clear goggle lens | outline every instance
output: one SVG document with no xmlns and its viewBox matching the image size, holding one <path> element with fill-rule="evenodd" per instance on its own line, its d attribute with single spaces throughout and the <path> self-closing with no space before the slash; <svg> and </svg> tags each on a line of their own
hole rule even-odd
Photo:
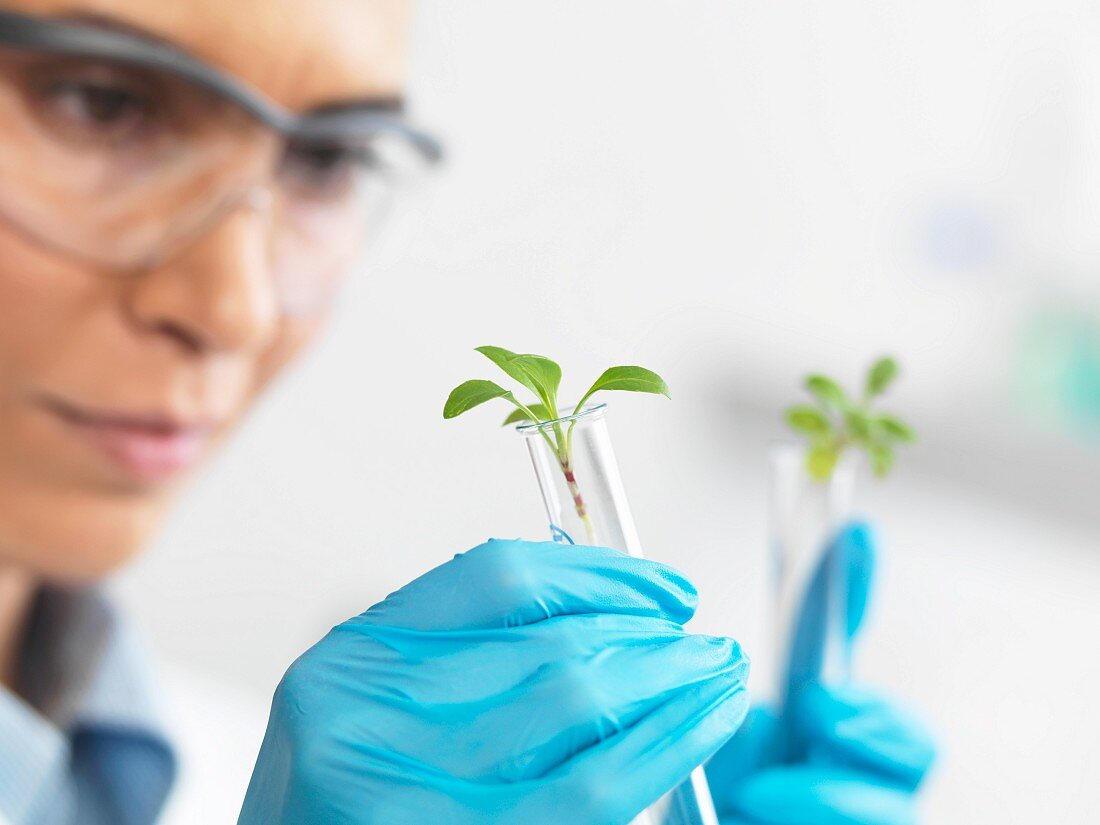
<svg viewBox="0 0 1100 825">
<path fill-rule="evenodd" d="M 109 270 L 132 273 L 162 263 L 186 249 L 237 208 L 250 208 L 262 217 L 264 245 L 275 285 L 288 313 L 309 313 L 323 307 L 349 268 L 377 234 L 398 192 L 421 178 L 428 164 L 404 135 L 382 131 L 337 140 L 287 139 L 222 97 L 166 72 L 107 60 L 0 48 L 0 217 L 39 243 Z"/>
</svg>

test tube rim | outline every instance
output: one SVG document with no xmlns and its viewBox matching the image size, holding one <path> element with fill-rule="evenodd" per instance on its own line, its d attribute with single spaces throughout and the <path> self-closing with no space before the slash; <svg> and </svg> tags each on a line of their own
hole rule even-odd
<svg viewBox="0 0 1100 825">
<path fill-rule="evenodd" d="M 545 430 L 564 423 L 597 420 L 601 418 L 607 407 L 605 401 L 591 405 L 587 405 L 581 410 L 575 413 L 548 421 L 540 422 L 530 422 L 518 425 L 515 430 L 522 435 L 528 436 L 540 433 Z"/>
</svg>

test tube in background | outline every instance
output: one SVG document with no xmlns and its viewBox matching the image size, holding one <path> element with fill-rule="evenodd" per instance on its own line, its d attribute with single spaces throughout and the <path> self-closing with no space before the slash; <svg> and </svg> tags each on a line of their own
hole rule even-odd
<svg viewBox="0 0 1100 825">
<path fill-rule="evenodd" d="M 771 679 L 765 699 L 777 709 L 785 705 L 790 677 L 791 654 L 811 583 L 816 575 L 822 575 L 823 596 L 816 611 L 806 613 L 806 621 L 820 623 L 818 627 L 804 627 L 802 631 L 822 643 L 802 656 L 801 666 L 816 668 L 816 676 L 826 683 L 838 684 L 850 679 L 851 659 L 847 630 L 847 578 L 844 558 L 839 554 L 826 554 L 836 534 L 850 518 L 859 458 L 849 453 L 843 456 L 828 481 L 813 480 L 805 468 L 805 446 L 793 444 L 777 444 L 770 453 L 769 547 L 772 575 Z"/>
</svg>

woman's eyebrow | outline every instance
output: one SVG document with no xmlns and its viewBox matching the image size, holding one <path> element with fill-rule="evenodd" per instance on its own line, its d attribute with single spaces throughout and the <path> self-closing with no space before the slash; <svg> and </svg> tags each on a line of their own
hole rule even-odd
<svg viewBox="0 0 1100 825">
<path fill-rule="evenodd" d="M 88 25 L 128 35 L 133 38 L 142 40 L 148 43 L 168 47 L 180 52 L 187 52 L 186 48 L 166 37 L 132 22 L 97 12 L 87 11 L 72 11 L 57 15 L 51 19 L 84 25 Z"/>
<path fill-rule="evenodd" d="M 86 11 L 75 11 L 56 16 L 56 20 L 91 26 L 118 33 L 147 44 L 172 50 L 202 65 L 209 65 L 199 57 L 194 55 L 185 47 L 167 37 L 126 20 L 96 12 Z M 313 115 L 371 113 L 375 112 L 402 113 L 406 107 L 403 96 L 389 96 L 365 97 L 321 103 L 303 110 L 299 115 L 307 117 Z M 211 67 L 217 72 L 222 70 Z"/>
</svg>

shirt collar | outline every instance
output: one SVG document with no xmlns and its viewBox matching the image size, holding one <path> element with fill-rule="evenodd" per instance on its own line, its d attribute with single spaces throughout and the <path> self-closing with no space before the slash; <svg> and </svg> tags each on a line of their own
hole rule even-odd
<svg viewBox="0 0 1100 825">
<path fill-rule="evenodd" d="M 155 694 L 146 664 L 148 658 L 135 634 L 101 593 L 95 590 L 69 590 L 50 588 L 41 592 L 33 609 L 23 647 L 21 691 L 35 708 L 61 730 L 71 732 L 78 728 L 103 726 L 130 728 L 165 739 L 162 714 L 154 698 Z"/>
<path fill-rule="evenodd" d="M 166 790 L 175 771 L 175 762 L 139 641 L 99 591 L 43 589 L 33 605 L 22 647 L 19 695 L 0 687 L 0 823 L 6 815 L 14 822 L 28 821 L 44 809 L 54 813 L 80 805 L 74 788 L 71 760 L 77 735 L 100 733 L 150 742 L 160 755 L 157 786 Z M 153 810 L 160 805 L 156 798 L 146 806 Z"/>
</svg>

